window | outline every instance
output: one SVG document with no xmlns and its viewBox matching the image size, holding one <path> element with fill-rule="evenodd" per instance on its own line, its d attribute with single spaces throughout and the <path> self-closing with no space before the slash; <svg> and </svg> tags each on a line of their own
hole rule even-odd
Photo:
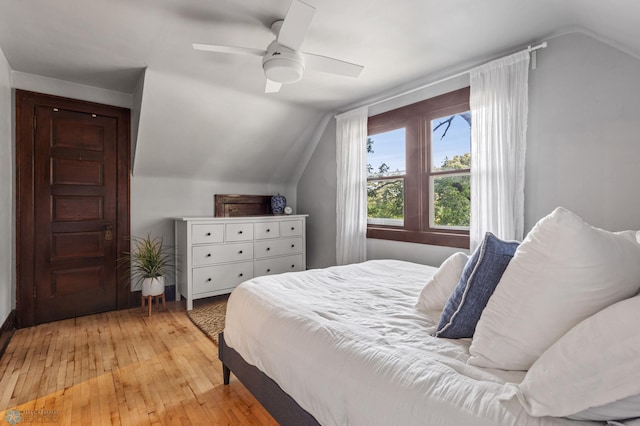
<svg viewBox="0 0 640 426">
<path fill-rule="evenodd" d="M 400 128 L 367 137 L 367 186 L 368 208 L 368 223 L 380 225 L 404 226 L 404 184 L 406 172 L 406 162 L 405 153 L 406 137 L 404 128 Z"/>
<path fill-rule="evenodd" d="M 469 110 L 469 87 L 368 118 L 367 161 L 368 237 L 465 248 L 469 248 L 470 194 L 470 136 L 471 114 Z"/>
</svg>

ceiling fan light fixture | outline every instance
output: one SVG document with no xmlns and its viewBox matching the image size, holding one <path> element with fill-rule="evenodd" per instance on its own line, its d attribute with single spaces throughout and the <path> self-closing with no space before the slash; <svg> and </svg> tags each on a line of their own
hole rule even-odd
<svg viewBox="0 0 640 426">
<path fill-rule="evenodd" d="M 272 81 L 285 84 L 294 83 L 301 79 L 305 68 L 299 63 L 286 58 L 275 58 L 268 61 L 265 61 L 263 65 L 265 74 L 268 79 Z"/>
<path fill-rule="evenodd" d="M 284 84 L 295 83 L 301 79 L 305 68 L 304 58 L 300 52 L 293 50 L 281 45 L 274 41 L 268 46 L 267 51 L 263 59 L 263 66 L 264 72 L 267 78 L 272 81 Z"/>
</svg>

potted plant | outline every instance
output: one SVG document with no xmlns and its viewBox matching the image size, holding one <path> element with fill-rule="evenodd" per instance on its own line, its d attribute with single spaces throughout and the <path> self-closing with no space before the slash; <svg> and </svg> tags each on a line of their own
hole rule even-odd
<svg viewBox="0 0 640 426">
<path fill-rule="evenodd" d="M 174 266 L 173 260 L 174 253 L 172 249 L 164 245 L 162 237 L 152 237 L 148 234 L 146 238 L 136 237 L 131 237 L 134 246 L 132 252 L 126 252 L 124 257 L 118 259 L 119 262 L 128 273 L 131 278 L 132 286 L 138 287 L 141 283 L 143 297 L 161 295 L 164 291 L 164 277 L 172 271 Z"/>
</svg>

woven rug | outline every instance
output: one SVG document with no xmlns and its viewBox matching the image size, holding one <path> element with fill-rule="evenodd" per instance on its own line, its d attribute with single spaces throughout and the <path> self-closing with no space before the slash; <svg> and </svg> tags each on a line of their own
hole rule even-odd
<svg viewBox="0 0 640 426">
<path fill-rule="evenodd" d="M 228 295 L 224 295 L 194 301 L 193 308 L 191 311 L 187 311 L 187 315 L 196 326 L 202 331 L 218 346 L 218 334 L 224 330 L 226 310 Z"/>
</svg>

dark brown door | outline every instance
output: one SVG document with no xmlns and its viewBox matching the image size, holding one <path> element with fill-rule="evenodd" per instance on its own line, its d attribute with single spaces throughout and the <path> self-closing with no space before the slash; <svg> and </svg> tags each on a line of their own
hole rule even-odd
<svg viewBox="0 0 640 426">
<path fill-rule="evenodd" d="M 125 235 L 118 231 L 123 222 L 119 214 L 126 203 L 126 228 L 128 232 L 128 154 L 125 158 L 127 192 L 124 200 L 120 188 L 123 165 L 119 165 L 119 151 L 129 149 L 128 134 L 122 142 L 122 127 L 129 127 L 128 120 L 123 120 L 121 109 L 95 105 L 82 102 L 47 97 L 33 100 L 20 114 L 31 113 L 33 117 L 31 147 L 32 206 L 21 202 L 21 211 L 33 214 L 33 239 L 29 242 L 29 237 L 18 234 L 19 244 L 32 244 L 32 254 L 18 260 L 20 264 L 25 259 L 34 266 L 32 271 L 25 271 L 30 265 L 19 268 L 19 308 L 31 309 L 30 315 L 23 315 L 24 326 L 117 309 L 128 299 L 123 293 L 130 291 L 117 283 L 116 262 Z M 18 147 L 18 162 L 26 160 L 25 152 Z M 23 162 L 19 166 L 23 171 L 29 166 Z M 31 297 L 31 304 L 25 301 Z"/>
</svg>

